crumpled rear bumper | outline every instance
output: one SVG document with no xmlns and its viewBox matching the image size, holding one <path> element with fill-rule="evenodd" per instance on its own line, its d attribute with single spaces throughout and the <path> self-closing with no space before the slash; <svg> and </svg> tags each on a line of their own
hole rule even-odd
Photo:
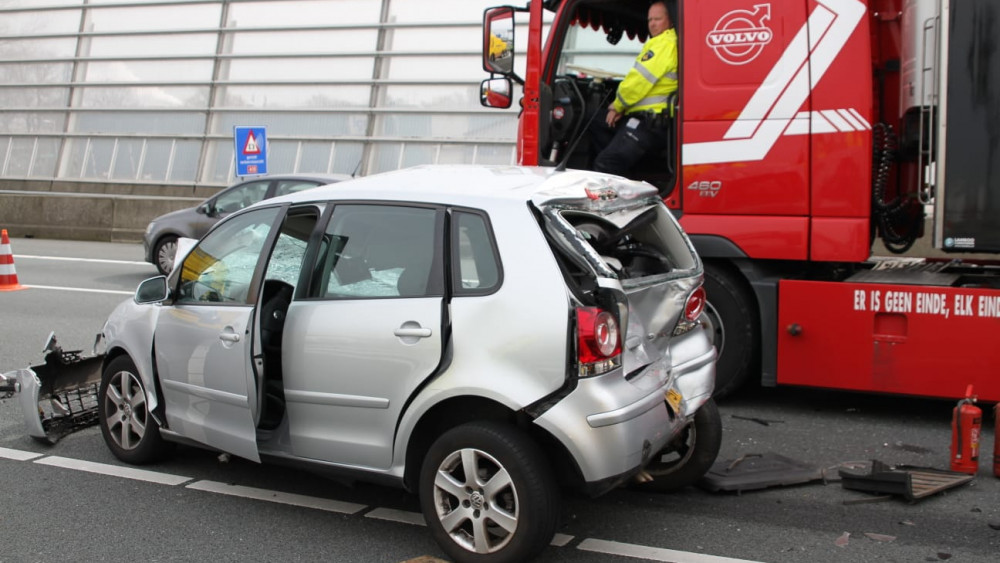
<svg viewBox="0 0 1000 563">
<path fill-rule="evenodd" d="M 21 407 L 26 433 L 31 437 L 53 444 L 66 435 L 82 428 L 94 425 L 98 422 L 97 402 L 104 355 L 81 356 L 80 351 L 61 351 L 52 335 L 46 347 L 44 363 L 0 374 L 0 398 L 15 398 Z"/>
</svg>

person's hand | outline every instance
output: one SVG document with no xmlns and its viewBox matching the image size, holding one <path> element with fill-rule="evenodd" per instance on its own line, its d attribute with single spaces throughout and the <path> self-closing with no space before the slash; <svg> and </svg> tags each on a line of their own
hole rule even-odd
<svg viewBox="0 0 1000 563">
<path fill-rule="evenodd" d="M 609 106 L 608 111 L 606 118 L 606 124 L 610 127 L 614 127 L 615 125 L 622 116 L 622 114 L 616 111 L 613 106 Z"/>
</svg>

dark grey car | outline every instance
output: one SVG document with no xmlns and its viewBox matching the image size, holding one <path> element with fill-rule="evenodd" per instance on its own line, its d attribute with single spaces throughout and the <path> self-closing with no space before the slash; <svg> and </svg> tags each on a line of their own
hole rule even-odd
<svg viewBox="0 0 1000 563">
<path fill-rule="evenodd" d="M 146 261 L 154 264 L 162 274 L 168 274 L 173 268 L 177 239 L 181 237 L 199 239 L 214 225 L 225 216 L 263 200 L 349 179 L 349 175 L 337 174 L 285 174 L 258 177 L 230 186 L 197 206 L 168 213 L 158 217 L 148 224 L 143 240 Z"/>
</svg>

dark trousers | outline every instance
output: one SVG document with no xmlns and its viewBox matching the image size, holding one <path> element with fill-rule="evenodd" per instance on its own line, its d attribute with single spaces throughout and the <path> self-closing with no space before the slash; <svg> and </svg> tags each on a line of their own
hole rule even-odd
<svg viewBox="0 0 1000 563">
<path fill-rule="evenodd" d="M 663 150 L 668 144 L 668 136 L 667 117 L 650 114 L 632 115 L 624 115 L 613 129 L 607 126 L 603 120 L 598 118 L 591 122 L 590 131 L 592 146 L 597 154 L 593 162 L 593 170 L 604 172 L 625 176 L 644 155 L 651 152 L 655 154 Z"/>
</svg>

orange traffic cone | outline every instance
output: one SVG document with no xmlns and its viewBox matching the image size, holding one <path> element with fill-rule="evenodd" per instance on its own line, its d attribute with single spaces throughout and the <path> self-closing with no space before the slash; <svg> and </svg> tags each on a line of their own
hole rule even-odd
<svg viewBox="0 0 1000 563">
<path fill-rule="evenodd" d="M 16 274 L 12 252 L 8 236 L 7 230 L 4 228 L 0 234 L 0 291 L 8 291 L 24 289 L 26 288 L 20 285 Z"/>
</svg>

